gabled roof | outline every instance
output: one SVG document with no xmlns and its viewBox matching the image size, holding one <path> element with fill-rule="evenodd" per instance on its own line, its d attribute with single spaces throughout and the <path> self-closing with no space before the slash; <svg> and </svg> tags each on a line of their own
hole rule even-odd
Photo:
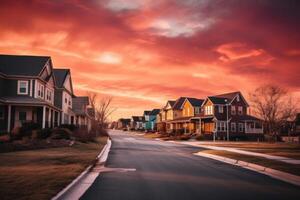
<svg viewBox="0 0 300 200">
<path fill-rule="evenodd" d="M 238 91 L 235 92 L 227 93 L 216 95 L 214 96 L 217 97 L 229 99 L 228 100 L 230 103 L 238 94 L 242 94 Z"/>
<path fill-rule="evenodd" d="M 147 115 L 149 115 L 151 111 L 144 111 L 144 116 Z"/>
<path fill-rule="evenodd" d="M 188 97 L 189 98 L 186 98 L 191 104 L 193 107 L 201 107 L 201 106 L 204 101 L 203 99 L 192 98 Z"/>
<path fill-rule="evenodd" d="M 69 69 L 53 69 L 53 71 L 55 78 L 57 87 L 62 88 L 63 88 L 64 83 L 67 76 L 70 71 Z"/>
<path fill-rule="evenodd" d="M 6 75 L 25 76 L 37 76 L 39 75 L 50 58 L 49 56 L 38 56 L 18 55 L 8 55 L 0 54 L 0 72 Z"/>
<path fill-rule="evenodd" d="M 134 121 L 138 121 L 139 123 L 139 121 L 144 122 L 145 121 L 145 117 L 141 116 L 132 116 L 132 120 Z"/>
<path fill-rule="evenodd" d="M 128 123 L 126 124 L 130 123 L 131 119 L 127 118 L 121 118 L 117 121 L 124 123 Z"/>
<path fill-rule="evenodd" d="M 226 104 L 227 102 L 231 102 L 226 98 L 219 97 L 213 96 L 209 96 L 208 99 L 214 104 Z"/>
<path fill-rule="evenodd" d="M 150 113 L 149 115 L 155 115 L 159 114 L 160 110 L 161 109 L 153 109 Z"/>
<path fill-rule="evenodd" d="M 177 99 L 174 104 L 172 108 L 175 110 L 181 110 L 182 108 L 182 106 L 184 102 L 187 97 L 181 97 Z"/>
<path fill-rule="evenodd" d="M 87 113 L 86 112 L 84 109 L 85 106 L 89 105 L 89 98 L 86 96 L 78 96 L 80 97 L 76 97 L 72 98 L 72 108 L 75 113 L 79 115 L 83 115 Z"/>
</svg>

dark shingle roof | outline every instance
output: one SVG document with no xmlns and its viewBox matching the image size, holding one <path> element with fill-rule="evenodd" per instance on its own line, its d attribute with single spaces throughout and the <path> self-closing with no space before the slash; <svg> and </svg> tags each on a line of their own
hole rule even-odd
<svg viewBox="0 0 300 200">
<path fill-rule="evenodd" d="M 138 122 L 142 121 L 141 122 L 145 121 L 145 117 L 141 116 L 132 116 L 133 121 L 140 121 Z"/>
<path fill-rule="evenodd" d="M 173 107 L 174 110 L 181 110 L 182 108 L 182 106 L 184 102 L 187 97 L 181 97 L 177 99 L 174 104 Z"/>
<path fill-rule="evenodd" d="M 210 96 L 208 97 L 213 104 L 225 104 L 230 102 L 227 98 L 223 98 L 214 96 Z"/>
<path fill-rule="evenodd" d="M 196 107 L 200 107 L 204 101 L 203 99 L 191 98 L 187 97 L 189 98 L 187 98 L 188 100 L 192 105 L 192 106 Z"/>
<path fill-rule="evenodd" d="M 144 111 L 144 116 L 147 115 L 149 115 L 151 111 Z"/>
<path fill-rule="evenodd" d="M 76 97 L 72 99 L 73 103 L 72 102 L 72 107 L 73 111 L 77 114 L 84 115 L 82 114 L 86 114 L 86 113 L 84 109 L 88 104 L 89 106 L 89 98 L 86 96 L 78 96 L 80 97 Z"/>
<path fill-rule="evenodd" d="M 47 62 L 50 58 L 49 56 L 37 56 L 17 55 L 6 55 L 0 54 L 0 72 L 1 72 L 7 75 L 28 76 L 38 76 L 44 67 Z"/>
<path fill-rule="evenodd" d="M 229 102 L 233 100 L 236 96 L 237 94 L 241 94 L 240 93 L 239 91 L 235 91 L 237 92 L 226 93 L 213 96 L 216 97 L 224 98 L 228 99 Z"/>
<path fill-rule="evenodd" d="M 53 71 L 55 78 L 57 87 L 62 88 L 66 77 L 70 70 L 68 69 L 53 69 Z"/>
<path fill-rule="evenodd" d="M 159 114 L 160 110 L 161 109 L 153 109 L 150 113 L 150 115 L 155 115 Z"/>
</svg>

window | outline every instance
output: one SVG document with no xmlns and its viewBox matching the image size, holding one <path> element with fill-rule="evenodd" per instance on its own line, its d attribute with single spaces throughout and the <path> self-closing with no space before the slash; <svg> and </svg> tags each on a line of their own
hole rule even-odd
<svg viewBox="0 0 300 200">
<path fill-rule="evenodd" d="M 191 115 L 190 114 L 190 108 L 188 106 L 187 111 L 187 116 Z"/>
<path fill-rule="evenodd" d="M 19 114 L 19 120 L 22 121 L 26 121 L 26 115 L 27 113 L 23 111 L 20 111 Z"/>
<path fill-rule="evenodd" d="M 0 108 L 0 120 L 3 119 L 4 119 L 4 109 L 2 108 Z"/>
<path fill-rule="evenodd" d="M 236 132 L 236 123 L 231 123 L 231 130 L 232 132 Z"/>
<path fill-rule="evenodd" d="M 243 107 L 242 106 L 238 106 L 238 114 L 241 115 L 243 114 Z"/>
<path fill-rule="evenodd" d="M 28 94 L 28 81 L 18 81 L 18 94 L 24 95 L 25 93 L 25 95 Z"/>
<path fill-rule="evenodd" d="M 200 108 L 199 107 L 195 107 L 195 114 L 199 114 L 200 112 Z"/>
<path fill-rule="evenodd" d="M 65 103 L 69 102 L 68 101 L 66 97 L 65 99 Z"/>
<path fill-rule="evenodd" d="M 240 96 L 238 95 L 236 97 L 238 103 L 240 100 Z"/>
<path fill-rule="evenodd" d="M 217 130 L 220 131 L 226 131 L 226 122 L 224 121 L 218 121 L 217 124 Z"/>
<path fill-rule="evenodd" d="M 244 124 L 243 123 L 239 123 L 238 128 L 239 126 L 239 132 L 243 132 L 244 126 L 243 127 Z"/>
<path fill-rule="evenodd" d="M 231 114 L 234 115 L 236 114 L 236 107 L 235 106 L 231 106 Z"/>
<path fill-rule="evenodd" d="M 41 95 L 39 96 L 43 98 L 44 96 L 44 86 L 42 84 L 40 87 L 41 91 Z"/>
<path fill-rule="evenodd" d="M 213 113 L 213 106 L 205 106 L 205 114 L 208 115 L 212 115 Z"/>
<path fill-rule="evenodd" d="M 71 106 L 71 101 L 69 99 L 68 105 Z"/>
<path fill-rule="evenodd" d="M 224 109 L 223 105 L 219 105 L 218 107 L 219 109 L 219 113 L 223 113 L 223 109 L 224 111 L 223 107 Z"/>
</svg>

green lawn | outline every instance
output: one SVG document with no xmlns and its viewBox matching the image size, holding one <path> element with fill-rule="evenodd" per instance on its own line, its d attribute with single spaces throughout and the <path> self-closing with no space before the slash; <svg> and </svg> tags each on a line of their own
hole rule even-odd
<svg viewBox="0 0 300 200">
<path fill-rule="evenodd" d="M 81 173 L 88 166 L 94 162 L 96 157 L 100 152 L 106 143 L 108 137 L 102 137 L 97 139 L 97 142 L 83 143 L 76 143 L 71 147 L 53 148 L 36 150 L 12 152 L 8 153 L 1 153 L 0 156 L 0 193 L 1 199 L 16 199 L 20 200 L 25 199 L 37 199 L 41 200 L 45 199 L 49 199 L 55 195 Z"/>
</svg>

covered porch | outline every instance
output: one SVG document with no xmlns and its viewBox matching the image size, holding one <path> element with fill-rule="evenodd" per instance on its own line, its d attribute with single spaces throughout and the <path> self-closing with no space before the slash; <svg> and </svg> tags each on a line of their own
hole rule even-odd
<svg viewBox="0 0 300 200">
<path fill-rule="evenodd" d="M 183 117 L 178 119 L 172 120 L 167 123 L 167 127 L 169 127 L 169 131 L 170 133 L 181 134 L 196 133 L 196 122 L 194 119 L 193 121 L 191 117 Z"/>
<path fill-rule="evenodd" d="M 38 125 L 40 129 L 47 128 L 51 128 L 59 126 L 60 111 L 54 107 L 53 107 L 49 105 L 43 105 L 21 104 L 14 104 L 13 103 L 9 104 L 1 105 L 1 109 L 5 110 L 4 111 L 3 123 L 1 126 L 1 130 L 3 131 L 10 132 L 15 129 L 23 126 L 24 124 L 29 123 L 34 123 Z"/>
<path fill-rule="evenodd" d="M 261 121 L 255 120 L 246 120 L 244 121 L 245 133 L 248 134 L 263 134 L 264 130 L 263 132 L 263 126 Z"/>
</svg>

